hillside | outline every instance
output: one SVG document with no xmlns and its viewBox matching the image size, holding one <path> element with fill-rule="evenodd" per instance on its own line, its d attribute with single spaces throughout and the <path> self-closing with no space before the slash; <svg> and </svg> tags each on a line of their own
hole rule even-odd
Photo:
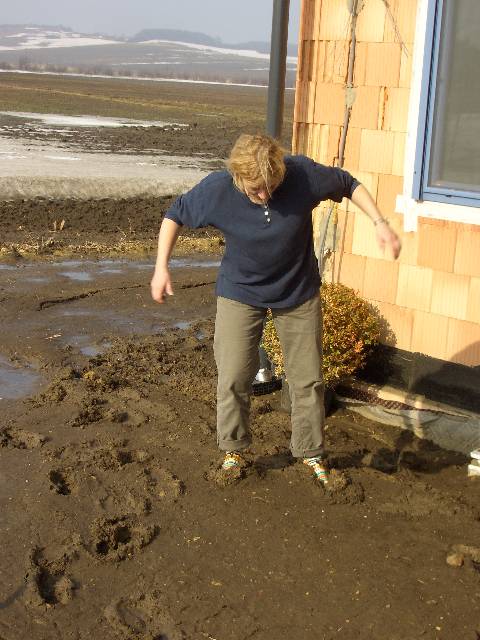
<svg viewBox="0 0 480 640">
<path fill-rule="evenodd" d="M 103 34 L 82 34 L 62 26 L 18 25 L 0 25 L 0 69 L 64 73 L 76 73 L 117 77 L 132 77 L 189 80 L 238 84 L 268 85 L 269 59 L 269 42 L 252 42 L 229 45 L 202 33 L 165 29 L 142 30 L 129 40 Z M 293 55 L 287 58 L 287 86 L 294 87 L 297 58 Z"/>
</svg>

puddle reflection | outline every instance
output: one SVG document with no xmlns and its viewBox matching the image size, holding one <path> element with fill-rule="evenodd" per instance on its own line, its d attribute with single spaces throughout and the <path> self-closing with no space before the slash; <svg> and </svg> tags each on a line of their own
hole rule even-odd
<svg viewBox="0 0 480 640">
<path fill-rule="evenodd" d="M 115 277 L 138 271 L 148 271 L 153 272 L 154 266 L 154 260 L 144 260 L 138 261 L 123 259 L 81 260 L 70 259 L 53 262 L 42 263 L 36 262 L 20 263 L 16 265 L 0 263 L 0 272 L 8 272 L 10 285 L 18 286 L 20 282 L 37 283 L 46 283 L 51 282 L 60 277 L 66 278 L 74 282 L 91 282 L 100 277 Z M 192 268 L 198 269 L 207 268 L 218 268 L 221 260 L 182 258 L 172 258 L 170 262 L 171 269 Z"/>
<path fill-rule="evenodd" d="M 16 399 L 28 396 L 34 392 L 39 387 L 41 379 L 39 375 L 30 368 L 14 364 L 4 356 L 0 355 L 0 399 Z"/>
<path fill-rule="evenodd" d="M 96 343 L 90 335 L 73 335 L 67 337 L 64 342 L 69 346 L 77 349 L 84 355 L 88 357 L 94 357 L 107 351 L 112 346 L 112 342 L 106 339 L 102 339 Z"/>
<path fill-rule="evenodd" d="M 92 281 L 93 278 L 91 274 L 85 271 L 79 271 L 75 272 L 73 271 L 70 271 L 66 272 L 60 272 L 60 275 L 64 276 L 72 280 L 76 281 L 80 281 L 84 282 L 88 281 Z"/>
</svg>

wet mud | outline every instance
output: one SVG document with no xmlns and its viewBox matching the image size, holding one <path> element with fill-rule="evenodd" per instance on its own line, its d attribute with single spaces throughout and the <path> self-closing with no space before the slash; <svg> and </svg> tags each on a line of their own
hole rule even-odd
<svg viewBox="0 0 480 640">
<path fill-rule="evenodd" d="M 0 201 L 0 270 L 5 270 L 21 264 L 22 259 L 81 258 L 85 256 L 116 257 L 133 255 L 140 256 L 153 255 L 156 249 L 158 233 L 164 214 L 178 196 L 174 194 L 164 197 L 80 200 L 76 199 L 51 200 L 43 198 Z M 220 254 L 223 247 L 223 237 L 213 229 L 190 230 L 185 228 L 181 232 L 177 245 L 177 253 L 188 254 L 197 251 Z"/>
<path fill-rule="evenodd" d="M 247 463 L 235 477 L 222 477 L 215 437 L 216 370 L 213 355 L 215 256 L 201 266 L 186 259 L 173 269 L 175 296 L 162 308 L 149 301 L 149 260 L 132 264 L 127 261 L 17 264 L 0 271 L 2 302 L 2 355 L 17 365 L 32 366 L 42 379 L 36 392 L 1 401 L 0 448 L 1 535 L 0 636 L 6 640 L 58 638 L 150 639 L 266 639 L 317 638 L 375 639 L 394 638 L 477 638 L 480 631 L 480 484 L 466 475 L 466 459 L 394 428 L 378 425 L 338 409 L 329 416 L 326 433 L 331 470 L 326 488 L 313 481 L 309 468 L 289 456 L 290 417 L 280 409 L 280 392 L 252 398 L 252 448 L 246 452 Z M 92 357 L 67 338 L 85 334 L 102 347 Z M 88 273 L 91 280 L 65 276 L 66 271 Z M 32 293 L 30 276 L 39 278 Z"/>
<path fill-rule="evenodd" d="M 477 640 L 480 636 L 480 483 L 467 477 L 466 457 L 336 408 L 328 418 L 326 434 L 331 480 L 325 487 L 314 481 L 308 468 L 290 457 L 290 417 L 281 410 L 280 392 L 252 398 L 251 423 L 253 442 L 244 467 L 229 476 L 222 473 L 215 432 L 216 369 L 213 357 L 214 285 L 223 239 L 209 229 L 183 233 L 172 273 L 175 295 L 163 306 L 152 303 L 149 286 L 158 226 L 176 194 L 167 197 L 83 200 L 17 200 L 0 202 L 0 537 L 0 639 L 5 640 L 206 640 L 411 640 Z M 171 116 L 190 125 L 181 130 L 90 130 L 82 133 L 82 146 L 90 151 L 148 152 L 152 149 L 222 158 L 239 132 L 263 124 L 263 99 L 255 118 L 233 97 L 239 117 L 228 111 L 223 97 L 216 134 L 204 108 L 186 118 L 175 101 Z M 72 145 L 72 136 L 47 130 L 44 139 Z M 38 140 L 38 130 L 22 128 L 18 135 Z M 194 88 L 198 100 L 211 101 L 206 89 Z M 166 113 L 133 113 L 163 119 Z M 37 100 L 24 108 L 39 110 Z M 47 111 L 57 112 L 45 97 Z"/>
</svg>

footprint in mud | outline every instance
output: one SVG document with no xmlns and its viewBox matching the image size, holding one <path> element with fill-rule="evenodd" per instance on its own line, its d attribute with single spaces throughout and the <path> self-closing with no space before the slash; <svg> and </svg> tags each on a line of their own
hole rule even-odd
<svg viewBox="0 0 480 640">
<path fill-rule="evenodd" d="M 114 423 L 121 423 L 125 422 L 129 419 L 129 415 L 126 411 L 116 408 L 111 408 L 105 413 L 105 418 L 109 420 Z"/>
<path fill-rule="evenodd" d="M 114 485 L 106 489 L 106 492 L 98 497 L 98 504 L 105 512 L 112 513 L 117 513 L 121 512 L 131 514 L 136 516 L 147 515 L 151 510 L 151 503 L 150 499 L 141 494 L 130 489 L 127 492 L 123 486 L 117 489 Z"/>
<path fill-rule="evenodd" d="M 258 633 L 261 629 L 261 625 L 258 624 L 258 619 L 252 611 L 245 611 L 240 607 L 235 609 L 230 605 L 224 604 L 216 608 L 211 601 L 208 605 L 208 611 L 196 625 L 201 636 L 207 638 L 226 638 L 226 630 L 232 629 L 232 620 L 234 620 L 234 628 L 241 631 L 241 635 L 234 637 L 249 638 L 256 638 Z M 299 636 L 291 635 L 284 635 L 284 627 L 281 633 L 268 634 L 269 639 L 278 637 L 287 638 L 304 637 L 303 633 Z"/>
<path fill-rule="evenodd" d="M 19 449 L 32 449 L 40 447 L 47 441 L 47 437 L 37 433 L 15 428 L 6 428 L 1 430 L 0 431 L 0 447 L 14 448 Z"/>
<path fill-rule="evenodd" d="M 176 501 L 185 491 L 184 483 L 180 480 L 171 472 L 168 469 L 158 468 L 144 469 L 147 477 L 147 487 L 151 495 L 155 497 L 170 501 Z"/>
<path fill-rule="evenodd" d="M 77 492 L 78 486 L 71 468 L 66 468 L 64 469 L 53 469 L 49 472 L 50 488 L 53 491 L 61 495 L 69 495 L 73 492 Z"/>
<path fill-rule="evenodd" d="M 67 568 L 70 563 L 78 554 L 77 548 L 79 543 L 78 540 L 67 547 L 59 558 L 50 561 L 46 556 L 45 549 L 35 548 L 32 552 L 29 559 L 29 568 L 26 575 L 27 591 L 27 603 L 33 606 L 45 605 L 49 607 L 61 604 L 66 604 L 73 599 L 75 584 L 67 572 Z"/>
<path fill-rule="evenodd" d="M 102 447 L 93 452 L 92 461 L 101 469 L 106 471 L 113 470 L 118 470 L 129 464 L 130 464 L 136 461 L 135 453 L 129 450 L 113 446 L 111 447 Z"/>
<path fill-rule="evenodd" d="M 158 593 L 154 592 L 150 594 L 133 594 L 115 601 L 105 608 L 105 617 L 113 629 L 116 637 L 121 637 L 127 640 L 184 640 L 186 635 L 175 623 L 162 604 L 161 599 Z"/>
<path fill-rule="evenodd" d="M 76 417 L 71 422 L 72 427 L 78 427 L 83 428 L 88 425 L 99 421 L 103 419 L 105 415 L 105 409 L 103 405 L 105 405 L 107 401 L 97 398 L 91 398 L 85 402 L 84 402 Z"/>
<path fill-rule="evenodd" d="M 61 384 L 54 383 L 50 385 L 50 387 L 38 396 L 38 400 L 44 403 L 48 402 L 59 403 L 65 399 L 67 395 L 67 391 L 65 387 Z"/>
<path fill-rule="evenodd" d="M 133 516 L 122 516 L 114 518 L 97 518 L 92 524 L 90 528 L 92 535 L 91 552 L 93 556 L 100 560 L 104 560 L 118 562 L 133 554 L 149 544 L 158 533 L 159 527 L 155 525 L 145 525 Z"/>
<path fill-rule="evenodd" d="M 447 517 L 452 517 L 459 513 L 467 514 L 471 512 L 469 508 L 459 500 L 455 499 L 451 496 L 419 482 L 415 480 L 408 483 L 403 475 L 393 479 L 396 485 L 392 488 L 396 490 L 397 495 L 393 495 L 391 499 L 377 507 L 378 511 L 385 513 L 400 515 L 404 517 L 427 517 L 434 513 Z"/>
</svg>

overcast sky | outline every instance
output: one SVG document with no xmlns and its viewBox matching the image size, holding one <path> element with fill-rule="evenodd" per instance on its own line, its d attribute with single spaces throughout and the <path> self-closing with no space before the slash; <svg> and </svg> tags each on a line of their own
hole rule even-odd
<svg viewBox="0 0 480 640">
<path fill-rule="evenodd" d="M 114 35 L 122 35 L 130 36 L 143 29 L 150 28 L 168 28 L 202 32 L 222 40 L 227 43 L 234 43 L 251 40 L 269 41 L 270 37 L 273 0 L 16 0 L 12 2 L 5 2 L 0 12 L 0 24 L 20 24 L 29 23 L 67 26 L 77 31 L 89 33 L 98 32 Z M 299 17 L 300 0 L 290 0 L 289 42 L 297 42 Z"/>
</svg>

